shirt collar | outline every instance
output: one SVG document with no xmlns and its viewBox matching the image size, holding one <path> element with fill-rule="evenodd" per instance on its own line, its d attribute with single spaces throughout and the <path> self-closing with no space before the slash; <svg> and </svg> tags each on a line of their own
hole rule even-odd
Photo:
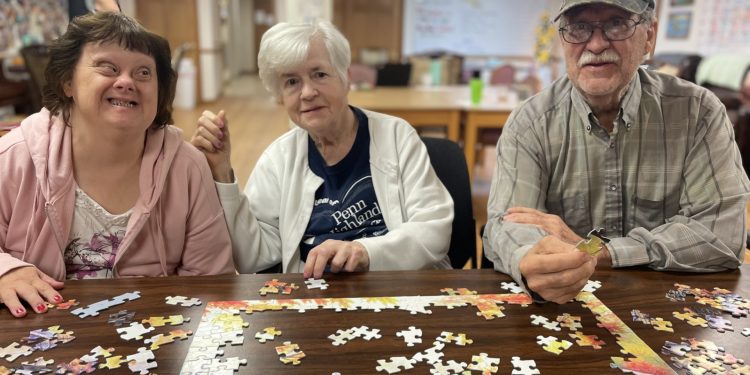
<svg viewBox="0 0 750 375">
<path fill-rule="evenodd" d="M 629 129 L 636 123 L 637 115 L 639 110 L 642 92 L 641 87 L 641 83 L 639 77 L 639 72 L 641 67 L 634 75 L 620 104 L 620 108 L 618 118 L 621 117 L 625 126 Z M 571 100 L 574 109 L 587 131 L 591 132 L 591 126 L 594 122 L 594 115 L 590 107 L 581 93 L 575 86 L 572 86 Z"/>
</svg>

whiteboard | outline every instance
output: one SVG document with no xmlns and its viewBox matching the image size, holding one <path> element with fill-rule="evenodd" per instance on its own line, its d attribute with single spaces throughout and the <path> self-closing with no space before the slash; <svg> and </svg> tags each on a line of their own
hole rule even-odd
<svg viewBox="0 0 750 375">
<path fill-rule="evenodd" d="M 552 19 L 559 8 L 560 0 L 404 0 L 403 55 L 406 56 L 437 51 L 446 51 L 458 54 L 472 56 L 533 56 L 536 39 L 535 31 L 545 9 Z"/>
</svg>

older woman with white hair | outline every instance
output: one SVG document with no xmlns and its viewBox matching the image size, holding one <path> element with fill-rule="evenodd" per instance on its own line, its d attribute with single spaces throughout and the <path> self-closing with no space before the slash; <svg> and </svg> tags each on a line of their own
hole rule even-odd
<svg viewBox="0 0 750 375">
<path fill-rule="evenodd" d="M 297 126 L 272 143 L 261 156 L 242 193 L 235 181 L 230 160 L 230 142 L 228 122 L 223 111 L 215 114 L 206 110 L 201 116 L 191 143 L 204 152 L 211 166 L 232 238 L 236 267 L 243 273 L 256 272 L 281 263 L 284 272 L 303 272 L 305 277 L 321 278 L 324 272 L 450 268 L 448 253 L 453 215 L 453 201 L 432 168 L 426 149 L 414 129 L 402 119 L 350 106 L 347 99 L 351 54 L 348 41 L 330 22 L 318 21 L 312 24 L 280 23 L 268 30 L 262 37 L 258 61 L 261 79 L 265 87 L 285 108 L 290 118 Z"/>
</svg>

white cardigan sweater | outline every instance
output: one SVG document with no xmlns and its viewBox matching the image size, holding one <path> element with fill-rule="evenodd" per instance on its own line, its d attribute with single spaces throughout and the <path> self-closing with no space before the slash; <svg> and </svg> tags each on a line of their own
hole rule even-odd
<svg viewBox="0 0 750 375">
<path fill-rule="evenodd" d="M 450 241 L 453 216 L 453 200 L 434 172 L 424 145 L 414 129 L 402 119 L 370 111 L 363 111 L 369 120 L 370 146 L 370 163 L 373 186 L 388 230 L 387 235 L 356 240 L 367 249 L 370 259 L 370 270 L 405 270 L 439 268 L 451 268 L 447 254 Z M 310 170 L 308 162 L 308 132 L 296 127 L 280 137 L 265 150 L 248 180 L 244 193 L 240 193 L 238 183 L 228 184 L 216 183 L 232 240 L 235 264 L 239 273 L 254 273 L 281 262 L 284 272 L 302 272 L 304 265 L 300 258 L 299 244 L 310 219 L 315 193 L 323 180 Z"/>
</svg>

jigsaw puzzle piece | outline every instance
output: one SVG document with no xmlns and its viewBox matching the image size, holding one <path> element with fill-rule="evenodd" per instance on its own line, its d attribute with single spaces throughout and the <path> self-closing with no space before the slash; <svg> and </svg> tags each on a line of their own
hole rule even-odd
<svg viewBox="0 0 750 375">
<path fill-rule="evenodd" d="M 498 366 L 500 362 L 500 358 L 489 357 L 487 353 L 481 353 L 477 356 L 472 356 L 472 363 L 468 365 L 467 369 L 470 370 L 482 371 L 484 373 L 496 373 L 498 370 Z"/>
<path fill-rule="evenodd" d="M 597 350 L 601 349 L 606 343 L 603 341 L 598 339 L 598 336 L 594 335 L 586 335 L 579 331 L 574 334 L 568 334 L 572 339 L 576 339 L 576 343 L 580 346 L 590 346 Z"/>
<path fill-rule="evenodd" d="M 435 341 L 433 344 L 433 346 L 421 352 L 416 353 L 412 358 L 413 361 L 420 362 L 425 362 L 430 364 L 434 364 L 439 362 L 444 355 L 443 351 L 445 344 L 441 342 Z"/>
<path fill-rule="evenodd" d="M 152 331 L 156 328 L 152 327 L 146 327 L 139 323 L 133 322 L 128 326 L 115 329 L 119 333 L 121 338 L 127 341 L 134 340 L 143 340 L 143 335 Z"/>
<path fill-rule="evenodd" d="M 403 330 L 396 333 L 397 336 L 400 337 L 406 342 L 407 346 L 411 347 L 418 343 L 423 343 L 421 338 L 422 334 L 422 330 L 417 328 L 411 325 L 407 330 Z"/>
<path fill-rule="evenodd" d="M 556 321 L 552 321 L 545 317 L 544 316 L 532 314 L 530 316 L 531 320 L 531 324 L 538 326 L 541 326 L 546 329 L 556 331 L 560 331 L 559 323 Z"/>
<path fill-rule="evenodd" d="M 47 367 L 55 362 L 52 360 L 46 360 L 42 357 L 38 357 L 33 362 L 25 361 L 27 362 L 22 362 L 22 366 L 20 368 L 16 368 L 14 374 L 21 375 L 30 375 L 51 373 L 53 370 Z"/>
<path fill-rule="evenodd" d="M 412 369 L 415 361 L 406 357 L 392 357 L 388 360 L 382 359 L 377 360 L 378 365 L 375 369 L 379 372 L 383 371 L 391 374 L 400 372 L 404 370 Z"/>
<path fill-rule="evenodd" d="M 309 278 L 305 280 L 305 283 L 307 287 L 307 289 L 318 289 L 325 290 L 327 289 L 329 285 L 327 283 L 324 279 L 319 279 Z"/>
<path fill-rule="evenodd" d="M 140 291 L 134 291 L 117 296 L 110 300 L 105 300 L 99 301 L 84 308 L 78 308 L 70 312 L 75 315 L 76 315 L 80 318 L 84 318 L 92 316 L 96 316 L 102 311 L 114 306 L 122 304 L 127 301 L 131 301 L 140 298 Z"/>
<path fill-rule="evenodd" d="M 149 348 L 151 350 L 158 350 L 161 346 L 172 343 L 178 339 L 183 340 L 187 340 L 188 336 L 192 334 L 192 331 L 178 330 L 173 330 L 166 335 L 162 334 L 158 334 L 148 339 L 144 340 L 144 343 L 151 344 Z"/>
<path fill-rule="evenodd" d="M 240 366 L 247 365 L 247 359 L 240 359 L 237 357 L 231 357 L 226 359 L 212 359 L 208 365 L 203 368 L 207 368 L 207 373 L 212 375 L 219 374 L 232 374 L 236 371 L 238 371 Z"/>
<path fill-rule="evenodd" d="M 581 322 L 581 316 L 573 316 L 567 313 L 558 316 L 556 320 L 560 323 L 560 326 L 567 328 L 571 331 L 576 331 L 582 327 Z"/>
<path fill-rule="evenodd" d="M 283 343 L 283 345 L 278 346 L 275 348 L 281 362 L 285 364 L 299 365 L 301 363 L 301 359 L 305 357 L 305 353 L 299 349 L 298 344 L 294 344 L 288 341 Z"/>
<path fill-rule="evenodd" d="M 268 328 L 264 328 L 263 332 L 258 331 L 255 335 L 255 337 L 259 342 L 264 343 L 268 341 L 269 340 L 274 340 L 276 336 L 280 336 L 282 333 L 282 331 L 278 331 L 275 327 L 266 327 Z"/>
<path fill-rule="evenodd" d="M 183 307 L 187 307 L 198 306 L 202 304 L 201 300 L 197 298 L 189 298 L 185 296 L 166 296 L 165 299 L 165 303 L 171 305 L 178 305 Z"/>
<path fill-rule="evenodd" d="M 131 371 L 140 373 L 141 375 L 145 375 L 149 373 L 151 369 L 157 368 L 157 363 L 154 361 L 155 357 L 152 351 L 143 347 L 139 348 L 137 353 L 130 355 L 126 357 L 126 361 L 128 361 L 128 366 Z"/>
<path fill-rule="evenodd" d="M 519 285 L 514 282 L 501 282 L 501 288 L 515 294 L 519 294 L 524 292 L 524 291 Z"/>
<path fill-rule="evenodd" d="M 436 375 L 443 375 L 458 374 L 463 373 L 467 366 L 467 363 L 463 362 L 458 362 L 454 360 L 450 360 L 446 363 L 438 362 L 432 364 L 432 369 L 430 369 L 430 373 Z"/>
<path fill-rule="evenodd" d="M 572 346 L 572 343 L 566 340 L 559 340 L 555 337 L 551 336 L 543 336 L 539 335 L 541 336 L 537 336 L 537 342 L 544 350 L 554 354 L 558 355 Z"/>
<path fill-rule="evenodd" d="M 108 323 L 112 324 L 118 327 L 131 323 L 136 312 L 129 312 L 126 310 L 122 310 L 118 312 L 109 315 Z"/>
<path fill-rule="evenodd" d="M 99 363 L 99 368 L 113 369 L 120 368 L 122 364 L 127 362 L 127 360 L 123 359 L 123 356 L 112 356 L 105 358 L 105 362 L 100 364 Z"/>
<path fill-rule="evenodd" d="M 511 358 L 511 363 L 514 368 L 511 374 L 514 375 L 535 375 L 540 374 L 540 371 L 536 368 L 536 364 L 534 360 L 523 360 L 519 357 L 515 356 Z"/>
<path fill-rule="evenodd" d="M 25 345 L 21 345 L 16 342 L 14 342 L 3 348 L 4 347 L 0 347 L 0 358 L 5 358 L 9 362 L 15 361 L 18 357 L 23 356 L 29 356 L 34 352 L 33 348 Z"/>
<path fill-rule="evenodd" d="M 105 358 L 110 357 L 115 350 L 114 348 L 108 348 L 106 349 L 100 346 L 97 346 L 90 351 L 90 353 L 85 355 L 79 358 L 84 362 L 97 362 L 100 357 Z"/>
</svg>

